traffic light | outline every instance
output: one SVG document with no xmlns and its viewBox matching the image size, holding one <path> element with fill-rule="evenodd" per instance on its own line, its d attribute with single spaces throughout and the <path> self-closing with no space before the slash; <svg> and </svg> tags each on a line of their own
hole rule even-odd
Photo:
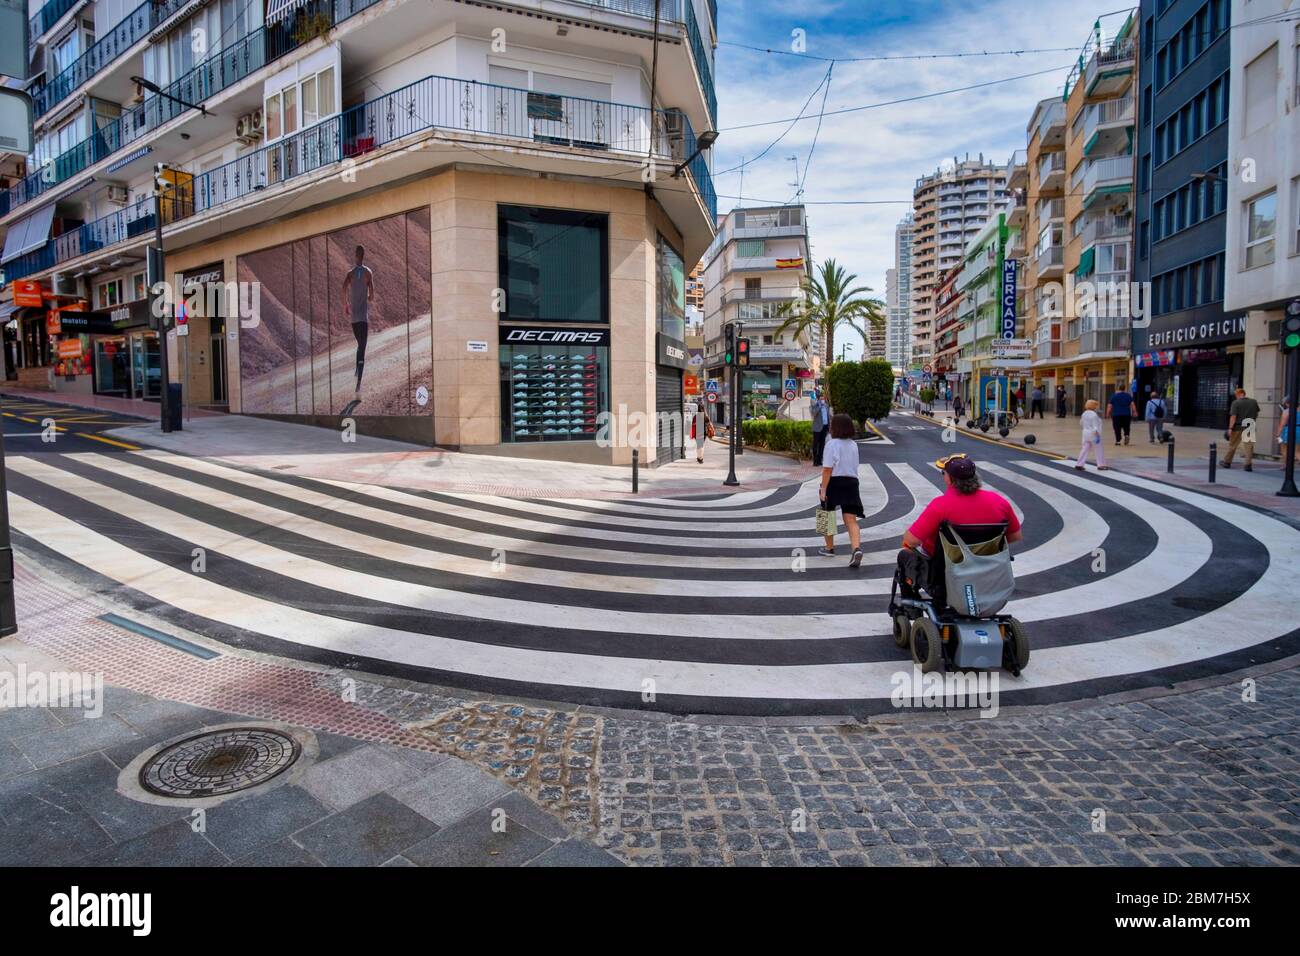
<svg viewBox="0 0 1300 956">
<path fill-rule="evenodd" d="M 1286 315 L 1282 322 L 1280 340 L 1282 353 L 1289 353 L 1300 347 L 1300 299 L 1294 299 L 1286 306 Z"/>
<path fill-rule="evenodd" d="M 742 337 L 737 340 L 736 345 L 737 363 L 738 367 L 748 367 L 749 363 L 749 339 Z"/>
<path fill-rule="evenodd" d="M 724 326 L 724 344 L 725 360 L 724 364 L 729 367 L 734 367 L 736 363 L 735 336 L 735 326 L 729 323 Z"/>
</svg>

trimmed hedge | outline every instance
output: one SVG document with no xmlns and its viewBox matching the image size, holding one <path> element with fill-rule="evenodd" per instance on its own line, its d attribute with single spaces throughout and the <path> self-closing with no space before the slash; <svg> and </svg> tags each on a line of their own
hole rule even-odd
<svg viewBox="0 0 1300 956">
<path fill-rule="evenodd" d="M 752 419 L 742 422 L 742 437 L 747 446 L 763 448 L 776 452 L 792 452 L 803 458 L 811 458 L 812 440 L 811 421 L 770 420 Z"/>
</svg>

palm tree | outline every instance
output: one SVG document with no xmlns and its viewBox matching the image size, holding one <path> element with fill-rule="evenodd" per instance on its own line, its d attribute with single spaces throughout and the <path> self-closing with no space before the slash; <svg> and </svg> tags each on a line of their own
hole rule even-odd
<svg viewBox="0 0 1300 956">
<path fill-rule="evenodd" d="M 884 304 L 881 300 L 864 296 L 872 291 L 869 287 L 854 285 L 858 276 L 847 273 L 833 258 L 822 262 L 816 273 L 803 281 L 804 299 L 783 305 L 777 314 L 786 317 L 775 334 L 791 330 L 798 334 L 820 328 L 823 340 L 825 366 L 834 363 L 834 332 L 840 325 L 848 325 L 863 337 L 865 351 L 869 343 L 868 325 L 878 330 L 885 325 Z"/>
</svg>

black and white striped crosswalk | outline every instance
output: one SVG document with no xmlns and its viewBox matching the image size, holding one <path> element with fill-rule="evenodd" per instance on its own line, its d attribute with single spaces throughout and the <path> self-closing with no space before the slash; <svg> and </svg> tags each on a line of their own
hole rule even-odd
<svg viewBox="0 0 1300 956">
<path fill-rule="evenodd" d="M 894 676 L 911 662 L 893 643 L 885 611 L 898 539 L 940 487 L 938 472 L 881 447 L 861 468 L 866 558 L 859 572 L 816 554 L 816 483 L 690 500 L 521 500 L 435 493 L 263 472 L 160 452 L 16 456 L 8 462 L 11 519 L 20 549 L 184 626 L 242 646 L 472 689 L 575 702 L 725 713 L 836 712 L 887 707 Z M 986 485 L 1009 496 L 1025 521 L 1025 539 L 1016 552 L 1017 594 L 1009 609 L 1031 629 L 1033 662 L 1020 678 L 1004 677 L 1004 700 L 1028 702 L 1066 699 L 1222 672 L 1296 652 L 1292 568 L 1300 554 L 1300 530 L 1249 507 L 1115 473 L 1082 475 L 1055 462 L 1006 456 L 980 464 Z"/>
</svg>

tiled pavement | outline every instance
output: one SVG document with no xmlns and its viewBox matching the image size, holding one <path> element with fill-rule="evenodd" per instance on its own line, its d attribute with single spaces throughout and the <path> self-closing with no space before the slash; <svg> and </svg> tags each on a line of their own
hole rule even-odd
<svg viewBox="0 0 1300 956">
<path fill-rule="evenodd" d="M 993 719 L 915 711 L 862 720 L 684 718 L 462 698 L 421 685 L 245 655 L 212 644 L 221 656 L 204 661 L 99 621 L 99 599 L 57 588 L 19 567 L 21 639 L 0 640 L 0 671 L 22 659 L 30 670 L 60 666 L 103 673 L 109 687 L 105 716 L 89 721 L 77 711 L 42 708 L 0 709 L 0 863 L 339 865 L 649 865 L 1092 864 L 1207 865 L 1300 864 L 1300 676 L 1294 662 L 1255 672 L 1247 695 L 1239 678 L 1070 706 L 1004 710 Z M 189 808 L 142 804 L 118 792 L 118 773 L 145 748 L 208 725 L 233 723 L 242 717 L 282 721 L 315 730 L 320 755 L 293 780 L 208 809 L 202 834 L 194 832 Z"/>
</svg>

